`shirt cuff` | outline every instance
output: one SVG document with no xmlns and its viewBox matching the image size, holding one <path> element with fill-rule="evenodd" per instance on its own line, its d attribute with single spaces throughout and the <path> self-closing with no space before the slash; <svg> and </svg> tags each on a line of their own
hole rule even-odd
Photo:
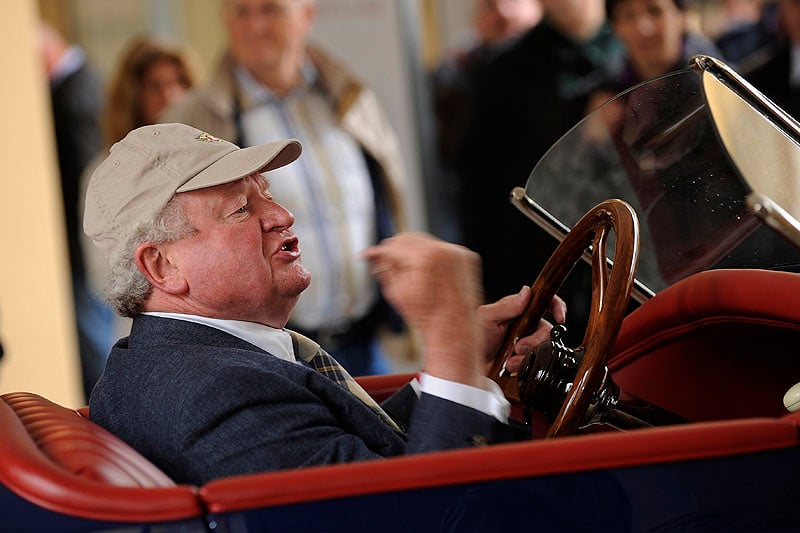
<svg viewBox="0 0 800 533">
<path fill-rule="evenodd" d="M 419 387 L 420 391 L 472 408 L 491 416 L 503 423 L 507 423 L 510 412 L 510 405 L 499 386 L 492 380 L 486 377 L 487 389 L 482 389 L 435 377 L 423 372 L 419 376 Z"/>
</svg>

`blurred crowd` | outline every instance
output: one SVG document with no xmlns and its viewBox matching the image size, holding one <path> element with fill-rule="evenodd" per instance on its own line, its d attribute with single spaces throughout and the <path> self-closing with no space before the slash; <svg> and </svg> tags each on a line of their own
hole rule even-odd
<svg viewBox="0 0 800 533">
<path fill-rule="evenodd" d="M 292 175 L 271 184 L 276 197 L 305 223 L 296 229 L 302 241 L 304 262 L 320 282 L 305 293 L 289 325 L 324 344 L 354 374 L 382 373 L 393 369 L 383 341 L 402 337 L 402 351 L 413 355 L 414 341 L 396 315 L 388 308 L 359 255 L 361 249 L 406 228 L 407 177 L 394 130 L 375 94 L 340 59 L 309 43 L 316 5 L 315 0 L 223 0 L 220 23 L 227 38 L 226 49 L 207 81 L 198 76 L 192 56 L 182 45 L 140 35 L 126 45 L 110 78 L 103 84 L 79 47 L 66 42 L 52 27 L 41 26 L 41 52 L 50 82 L 84 382 L 87 397 L 102 368 L 110 346 L 127 328 L 102 299 L 104 265 L 82 241 L 81 206 L 87 177 L 107 149 L 133 128 L 158 122 L 183 122 L 245 147 L 288 137 L 299 137 L 305 149 L 299 165 L 279 171 Z M 704 34 L 688 0 L 470 0 L 473 31 L 432 70 L 430 78 L 437 154 L 436 174 L 429 177 L 440 237 L 464 244 L 482 255 L 485 299 L 494 300 L 531 283 L 556 244 L 551 237 L 531 231 L 531 224 L 508 205 L 509 190 L 524 183 L 536 163 L 554 142 L 593 109 L 617 93 L 640 82 L 687 66 L 691 55 L 706 54 L 722 58 L 787 111 L 800 117 L 800 0 L 722 0 L 715 35 Z M 585 313 L 585 298 L 567 299 L 571 315 Z M 590 293 L 583 280 L 564 292 Z"/>
<path fill-rule="evenodd" d="M 792 77 L 800 60 L 800 35 L 795 37 L 791 26 L 800 24 L 800 1 L 729 0 L 717 5 L 720 18 L 716 35 L 705 35 L 696 15 L 701 3 L 675 0 L 475 0 L 473 6 L 476 41 L 467 50 L 457 49 L 432 75 L 440 136 L 441 182 L 447 184 L 458 240 L 482 256 L 485 297 L 490 301 L 530 283 L 553 252 L 558 242 L 510 206 L 509 195 L 513 187 L 524 185 L 537 162 L 556 141 L 587 114 L 618 93 L 641 82 L 688 66 L 691 56 L 702 53 L 722 59 L 791 113 L 800 112 L 794 106 L 800 99 Z M 576 272 L 561 289 L 578 335 L 570 340 L 581 340 L 593 284 L 588 272 Z M 494 26 L 508 29 L 500 44 L 480 29 L 487 16 L 506 21 Z M 462 106 L 457 115 L 446 97 L 453 91 L 452 79 L 458 79 Z"/>
</svg>

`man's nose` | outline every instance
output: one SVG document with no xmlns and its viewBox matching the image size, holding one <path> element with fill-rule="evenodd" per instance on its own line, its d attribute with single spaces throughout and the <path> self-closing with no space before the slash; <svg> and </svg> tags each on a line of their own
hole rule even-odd
<svg viewBox="0 0 800 533">
<path fill-rule="evenodd" d="M 263 231 L 282 231 L 293 226 L 294 222 L 294 214 L 280 204 L 272 200 L 265 202 L 262 210 L 262 214 L 261 218 Z"/>
</svg>

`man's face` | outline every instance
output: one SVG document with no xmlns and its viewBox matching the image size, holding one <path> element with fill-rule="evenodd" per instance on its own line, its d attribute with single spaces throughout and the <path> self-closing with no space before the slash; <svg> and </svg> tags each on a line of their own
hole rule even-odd
<svg viewBox="0 0 800 533">
<path fill-rule="evenodd" d="M 225 0 L 223 4 L 223 20 L 227 31 L 230 50 L 237 62 L 253 72 L 277 68 L 284 62 L 301 56 L 313 19 L 313 3 L 308 0 Z"/>
<path fill-rule="evenodd" d="M 302 291 L 308 287 L 311 279 L 309 272 L 302 266 L 299 244 L 291 229 L 294 216 L 270 196 L 266 179 L 258 174 L 231 183 L 179 194 L 180 201 L 189 221 L 196 231 L 193 235 L 166 245 L 164 252 L 188 285 L 187 302 L 196 309 L 196 314 L 218 318 L 251 321 L 279 328 L 284 326 Z"/>
<path fill-rule="evenodd" d="M 623 42 L 634 65 L 644 65 L 663 70 L 662 74 L 671 68 L 680 58 L 686 25 L 684 13 L 676 6 L 673 0 L 624 0 L 617 3 L 611 15 L 611 22 L 615 32 Z"/>
</svg>

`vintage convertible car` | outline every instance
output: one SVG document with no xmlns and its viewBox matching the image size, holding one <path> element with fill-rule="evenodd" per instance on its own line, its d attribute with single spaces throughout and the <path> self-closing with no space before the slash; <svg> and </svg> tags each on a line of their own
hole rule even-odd
<svg viewBox="0 0 800 533">
<path fill-rule="evenodd" d="M 178 485 L 132 449 L 88 420 L 86 410 L 61 407 L 30 391 L 0 396 L 0 530 L 7 531 L 383 531 L 792 531 L 800 529 L 800 412 L 800 358 L 794 350 L 800 345 L 800 225 L 796 220 L 800 207 L 800 127 L 721 62 L 698 55 L 688 69 L 642 84 L 612 99 L 562 138 L 538 164 L 525 187 L 512 191 L 512 204 L 562 242 L 535 282 L 536 296 L 498 354 L 492 373 L 514 404 L 514 415 L 534 425 L 532 441 L 349 464 L 221 478 L 200 487 Z M 579 347 L 566 346 L 561 328 L 555 328 L 553 338 L 526 358 L 518 376 L 503 368 L 510 344 L 543 314 L 545 304 L 576 264 L 590 266 L 592 290 L 587 330 Z M 363 385 L 379 401 L 410 379 L 408 374 L 360 378 Z"/>
</svg>

